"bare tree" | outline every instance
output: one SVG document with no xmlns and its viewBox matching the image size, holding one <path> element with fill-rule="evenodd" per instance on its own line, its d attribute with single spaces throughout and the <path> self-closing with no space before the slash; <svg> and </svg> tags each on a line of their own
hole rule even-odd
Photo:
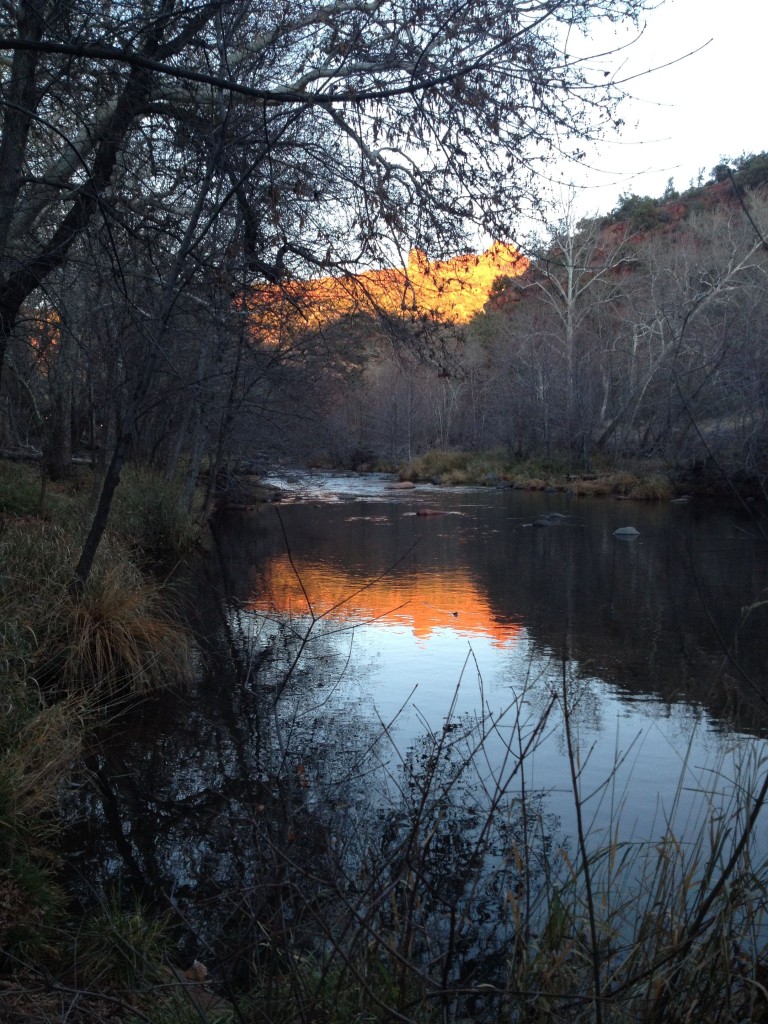
<svg viewBox="0 0 768 1024">
<path fill-rule="evenodd" d="M 560 216 L 550 232 L 546 247 L 538 255 L 532 275 L 532 286 L 537 289 L 539 300 L 552 312 L 556 333 L 552 340 L 555 347 L 561 351 L 564 377 L 564 448 L 579 455 L 587 464 L 597 409 L 605 405 L 606 398 L 594 400 L 601 378 L 599 370 L 600 354 L 593 351 L 595 338 L 600 336 L 597 321 L 606 308 L 616 306 L 621 286 L 620 270 L 633 262 L 632 235 L 621 226 L 614 232 L 603 229 L 598 218 L 577 219 L 573 195 L 565 198 L 561 205 Z"/>
<path fill-rule="evenodd" d="M 243 242 L 254 272 L 277 276 L 307 265 L 352 265 L 403 241 L 431 248 L 458 243 L 462 222 L 474 221 L 498 234 L 524 198 L 531 198 L 532 142 L 567 128 L 577 139 L 593 130 L 583 115 L 595 104 L 602 114 L 615 98 L 615 89 L 587 81 L 584 61 L 568 56 L 560 42 L 563 31 L 599 17 L 636 17 L 644 0 L 558 1 L 542 5 L 538 0 L 418 3 L 301 0 L 287 15 L 281 5 L 213 2 L 189 6 L 161 0 L 154 9 L 64 4 L 58 0 L 22 1 L 0 18 L 0 48 L 9 54 L 2 98 L 4 117 L 0 155 L 1 237 L 4 259 L 0 291 L 0 327 L 7 338 L 22 304 L 67 257 L 72 246 L 115 189 L 136 195 L 160 194 L 190 149 L 221 133 L 224 120 L 231 130 L 219 168 L 243 212 Z M 165 147 L 154 170 L 136 161 L 132 142 L 152 133 Z"/>
<path fill-rule="evenodd" d="M 711 429 L 747 412 L 740 400 L 745 385 L 743 353 L 749 352 L 751 360 L 763 351 L 766 254 L 740 209 L 731 207 L 692 215 L 673 245 L 665 235 L 652 235 L 634 245 L 636 269 L 626 281 L 626 299 L 622 309 L 623 328 L 618 333 L 613 410 L 595 444 L 602 449 L 618 431 L 638 451 L 663 453 L 674 445 L 677 457 L 685 457 L 684 440 L 698 429 Z M 753 199 L 757 216 L 764 218 L 764 201 Z M 761 403 L 748 404 L 757 413 Z"/>
</svg>

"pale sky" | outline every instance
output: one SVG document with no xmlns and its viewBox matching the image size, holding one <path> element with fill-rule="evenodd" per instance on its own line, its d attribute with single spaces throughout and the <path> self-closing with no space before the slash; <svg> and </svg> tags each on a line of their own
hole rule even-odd
<svg viewBox="0 0 768 1024">
<path fill-rule="evenodd" d="M 606 140 L 589 159 L 590 168 L 558 167 L 564 181 L 571 177 L 583 186 L 577 206 L 584 213 L 607 213 L 617 204 L 620 193 L 661 196 L 671 176 L 678 191 L 685 191 L 703 168 L 705 181 L 712 167 L 725 157 L 768 150 L 768 126 L 765 115 L 768 69 L 768 0 L 666 0 L 646 15 L 646 28 L 638 42 L 612 59 L 612 66 L 625 62 L 616 78 L 624 78 L 654 67 L 661 68 L 626 84 L 625 89 L 633 95 L 619 110 L 627 125 L 619 135 Z M 616 38 L 613 28 L 600 34 L 599 45 L 606 48 L 630 36 L 625 32 Z M 669 67 L 661 67 L 700 47 L 704 48 Z"/>
</svg>

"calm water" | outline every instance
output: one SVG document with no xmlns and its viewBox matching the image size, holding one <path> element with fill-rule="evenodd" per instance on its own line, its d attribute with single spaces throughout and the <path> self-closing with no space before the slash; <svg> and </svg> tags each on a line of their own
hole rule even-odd
<svg viewBox="0 0 768 1024">
<path fill-rule="evenodd" d="M 768 545 L 749 518 L 719 513 L 706 504 L 646 504 L 491 489 L 444 490 L 428 486 L 397 492 L 377 479 L 320 476 L 295 482 L 296 502 L 261 516 L 253 550 L 232 573 L 237 593 L 265 645 L 286 616 L 301 635 L 312 626 L 322 650 L 320 666 L 312 666 L 313 643 L 308 644 L 306 671 L 324 681 L 329 688 L 341 662 L 345 666 L 333 696 L 334 706 L 353 701 L 375 722 L 394 723 L 390 734 L 401 752 L 410 748 L 426 727 L 438 731 L 447 717 L 475 712 L 482 706 L 519 723 L 520 701 L 530 729 L 566 680 L 579 747 L 588 761 L 581 781 L 588 793 L 614 772 L 613 799 L 594 807 L 594 827 L 606 829 L 620 794 L 625 800 L 626 834 L 646 836 L 661 827 L 675 800 L 678 815 L 709 814 L 712 807 L 693 798 L 698 790 L 728 789 L 739 759 L 755 747 L 752 690 L 766 687 L 766 608 L 745 617 L 743 609 L 764 596 L 768 578 Z M 548 792 L 551 811 L 570 823 L 572 805 L 561 710 L 549 717 L 547 735 L 531 762 L 531 784 Z M 615 538 L 614 529 L 634 525 L 640 536 L 630 541 Z M 488 745 L 508 740 L 503 728 Z M 745 686 L 737 665 L 750 676 Z M 732 707 L 741 707 L 733 727 Z"/>
<path fill-rule="evenodd" d="M 670 829 L 684 840 L 703 822 L 730 814 L 733 790 L 760 772 L 768 642 L 767 607 L 744 611 L 766 596 L 768 545 L 751 517 L 693 501 L 686 505 L 630 503 L 493 489 L 390 489 L 388 478 L 319 475 L 272 482 L 293 488 L 293 498 L 257 513 L 232 515 L 218 523 L 216 548 L 201 573 L 192 611 L 211 638 L 211 671 L 196 691 L 152 705 L 126 723 L 92 756 L 90 781 L 72 795 L 71 860 L 84 883 L 122 879 L 183 909 L 255 886 L 278 844 L 292 842 L 313 863 L 334 836 L 362 834 L 373 816 L 395 819 L 433 738 L 450 736 L 445 763 L 472 762 L 471 778 L 450 797 L 457 807 L 474 807 L 493 793 L 525 791 L 537 800 L 547 843 L 571 843 L 575 826 L 565 726 L 567 708 L 590 841 L 658 839 Z M 632 541 L 616 539 L 614 530 L 629 525 L 640 532 Z"/>
</svg>

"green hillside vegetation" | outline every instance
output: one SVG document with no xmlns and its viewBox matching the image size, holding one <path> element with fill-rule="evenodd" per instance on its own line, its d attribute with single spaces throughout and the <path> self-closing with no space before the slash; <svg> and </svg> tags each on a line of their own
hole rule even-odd
<svg viewBox="0 0 768 1024">
<path fill-rule="evenodd" d="M 744 154 L 739 157 L 725 159 L 711 170 L 709 179 L 705 182 L 691 183 L 689 188 L 681 192 L 676 191 L 671 180 L 664 194 L 658 198 L 629 194 L 621 196 L 618 204 L 608 216 L 602 219 L 602 224 L 621 223 L 628 224 L 634 231 L 647 231 L 669 222 L 675 215 L 669 210 L 672 203 L 683 209 L 676 214 L 678 219 L 697 209 L 701 202 L 709 193 L 710 201 L 730 201 L 736 196 L 768 185 L 768 153 L 762 152 L 757 154 Z M 711 186 L 727 182 L 731 187 L 723 193 L 719 189 L 716 200 Z"/>
</svg>

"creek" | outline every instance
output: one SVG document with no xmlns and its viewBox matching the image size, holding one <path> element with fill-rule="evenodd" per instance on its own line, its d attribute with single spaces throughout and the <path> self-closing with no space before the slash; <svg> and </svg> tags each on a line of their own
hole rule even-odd
<svg viewBox="0 0 768 1024">
<path fill-rule="evenodd" d="M 460 836 L 474 834 L 482 802 L 525 792 L 535 807 L 541 847 L 573 849 L 576 828 L 572 779 L 576 773 L 590 844 L 641 843 L 670 835 L 691 842 L 715 821 L 739 818 L 738 798 L 761 772 L 766 696 L 768 542 L 750 510 L 726 510 L 696 499 L 686 504 L 636 503 L 491 488 L 391 488 L 392 477 L 315 473 L 274 477 L 286 500 L 255 512 L 220 515 L 214 550 L 198 571 L 190 614 L 209 639 L 209 671 L 191 693 L 167 695 L 122 721 L 90 758 L 90 782 L 72 793 L 65 846 L 81 889 L 128 883 L 151 899 L 168 900 L 188 920 L 198 950 L 216 946 L 225 932 L 279 916 L 286 928 L 285 859 L 286 846 L 308 875 L 343 845 L 349 874 L 408 817 L 404 809 L 426 770 L 441 776 L 449 794 L 441 812 L 453 835 L 434 868 L 453 878 L 466 867 Z M 503 836 L 489 846 L 499 872 L 506 856 Z M 631 540 L 614 535 L 627 525 L 639 531 Z M 507 806 L 507 835 L 520 827 Z"/>
</svg>

